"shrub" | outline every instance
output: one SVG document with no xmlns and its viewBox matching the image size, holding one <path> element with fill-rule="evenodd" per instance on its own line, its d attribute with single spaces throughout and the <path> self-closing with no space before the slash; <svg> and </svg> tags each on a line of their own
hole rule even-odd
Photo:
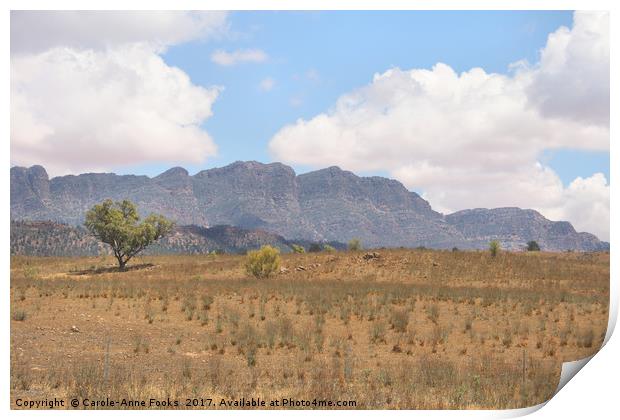
<svg viewBox="0 0 620 420">
<path fill-rule="evenodd" d="M 407 332 L 407 327 L 409 320 L 409 315 L 407 311 L 403 309 L 399 309 L 393 308 L 390 321 L 395 331 L 400 332 Z"/>
<path fill-rule="evenodd" d="M 499 251 L 500 249 L 500 244 L 498 241 L 494 240 L 490 242 L 489 246 L 489 250 L 491 254 L 492 257 L 495 257 Z"/>
<path fill-rule="evenodd" d="M 323 246 L 323 250 L 327 252 L 335 252 L 336 250 L 337 249 L 328 244 L 326 244 Z"/>
<path fill-rule="evenodd" d="M 356 238 L 352 238 L 348 243 L 348 249 L 352 251 L 358 251 L 362 249 L 362 247 L 360 239 Z"/>
<path fill-rule="evenodd" d="M 532 241 L 527 242 L 527 246 L 526 250 L 529 251 L 539 251 L 541 250 L 540 247 L 537 242 L 532 240 Z"/>
<path fill-rule="evenodd" d="M 429 319 L 430 320 L 436 325 L 439 319 L 440 312 L 439 308 L 437 304 L 431 304 L 427 309 L 427 315 Z"/>
<path fill-rule="evenodd" d="M 320 252 L 322 249 L 320 244 L 318 243 L 312 243 L 309 248 L 309 252 Z"/>
<path fill-rule="evenodd" d="M 382 342 L 385 342 L 386 326 L 382 321 L 376 321 L 371 325 L 370 334 L 370 341 L 374 344 Z"/>
<path fill-rule="evenodd" d="M 580 347 L 590 348 L 593 346 L 594 336 L 595 336 L 594 332 L 591 328 L 589 329 L 583 330 L 578 333 L 577 340 L 577 345 Z"/>
<path fill-rule="evenodd" d="M 291 244 L 291 247 L 294 253 L 301 254 L 305 253 L 305 249 L 303 246 L 295 244 Z"/>
<path fill-rule="evenodd" d="M 269 245 L 265 245 L 261 249 L 248 252 L 246 259 L 246 264 L 245 266 L 248 273 L 258 278 L 266 278 L 275 273 L 280 267 L 280 261 L 279 250 Z"/>
<path fill-rule="evenodd" d="M 15 321 L 25 321 L 27 317 L 27 315 L 25 311 L 21 310 L 17 310 L 12 313 L 12 319 Z"/>
<path fill-rule="evenodd" d="M 214 298 L 208 295 L 204 294 L 202 295 L 201 296 L 202 306 L 200 307 L 204 310 L 209 310 L 214 301 Z"/>
</svg>

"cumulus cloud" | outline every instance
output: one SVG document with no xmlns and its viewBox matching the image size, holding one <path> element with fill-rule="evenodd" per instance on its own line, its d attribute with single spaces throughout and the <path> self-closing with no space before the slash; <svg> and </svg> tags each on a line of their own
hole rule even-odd
<svg viewBox="0 0 620 420">
<path fill-rule="evenodd" d="M 247 49 L 245 50 L 238 50 L 230 52 L 219 50 L 215 51 L 211 56 L 212 62 L 222 66 L 231 66 L 245 62 L 262 62 L 266 61 L 268 57 L 266 53 L 259 49 Z"/>
<path fill-rule="evenodd" d="M 532 81 L 527 90 L 529 98 L 545 116 L 579 120 L 583 122 L 609 126 L 610 83 L 610 62 L 609 21 L 608 14 L 604 12 L 590 12 L 588 13 L 575 13 L 573 29 L 562 27 L 550 35 L 546 46 L 542 52 L 540 63 L 532 70 Z"/>
<path fill-rule="evenodd" d="M 592 24 L 594 19 L 606 20 L 606 14 L 587 15 L 576 13 L 574 29 L 561 28 L 551 35 L 536 66 L 521 65 L 509 75 L 491 74 L 478 67 L 458 75 L 450 66 L 440 63 L 429 69 L 404 70 L 393 68 L 375 76 L 370 84 L 341 96 L 332 109 L 309 120 L 301 119 L 281 129 L 270 141 L 270 151 L 278 160 L 317 167 L 334 164 L 357 171 L 380 170 L 386 171 L 412 189 L 422 192 L 436 209 L 447 212 L 474 207 L 518 206 L 537 209 L 549 218 L 570 220 L 578 230 L 589 230 L 605 239 L 609 239 L 609 187 L 599 174 L 564 187 L 557 174 L 537 161 L 545 149 L 567 147 L 576 149 L 609 150 L 608 102 L 602 96 L 581 87 L 590 84 L 602 92 L 608 85 L 609 52 L 603 47 L 591 49 L 588 56 L 578 54 L 585 35 L 591 39 L 605 38 L 609 26 Z M 553 93 L 560 88 L 544 81 L 554 73 L 565 80 L 564 99 Z M 605 76 L 600 67 L 607 67 L 607 80 L 589 80 Z"/>
<path fill-rule="evenodd" d="M 154 161 L 176 163 L 184 162 L 199 163 L 216 153 L 217 148 L 211 136 L 201 128 L 201 124 L 212 115 L 212 106 L 222 88 L 216 86 L 207 88 L 194 85 L 184 71 L 166 64 L 159 54 L 166 46 L 193 38 L 201 38 L 222 27 L 221 15 L 145 12 L 116 15 L 107 13 L 79 12 L 21 12 L 12 15 L 11 31 L 18 34 L 28 22 L 40 21 L 40 26 L 34 29 L 32 39 L 24 35 L 13 40 L 11 62 L 11 164 L 22 165 L 43 164 L 52 175 L 89 171 L 104 171 L 119 166 L 145 163 Z M 99 39 L 106 39 L 106 44 L 101 44 Z M 80 16 L 85 21 L 79 26 Z M 185 23 L 185 28 L 175 28 Z"/>
<path fill-rule="evenodd" d="M 264 79 L 259 83 L 259 90 L 266 92 L 270 91 L 274 88 L 275 84 L 275 80 L 272 78 L 268 77 Z"/>
<path fill-rule="evenodd" d="M 225 33 L 227 28 L 226 12 L 218 12 L 144 11 L 11 11 L 11 53 L 36 53 L 45 51 L 58 46 L 77 48 L 99 49 L 112 47 L 129 43 L 148 42 L 155 48 L 164 48 L 168 46 L 196 39 L 202 39 Z"/>
</svg>

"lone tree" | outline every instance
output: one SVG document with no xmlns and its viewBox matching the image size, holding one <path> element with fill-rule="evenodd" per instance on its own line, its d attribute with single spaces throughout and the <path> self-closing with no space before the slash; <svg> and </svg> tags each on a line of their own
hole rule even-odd
<svg viewBox="0 0 620 420">
<path fill-rule="evenodd" d="M 536 241 L 532 240 L 527 242 L 527 251 L 539 251 L 541 250 L 540 247 Z"/>
<path fill-rule="evenodd" d="M 496 257 L 500 249 L 500 243 L 496 240 L 494 240 L 489 243 L 489 250 L 492 257 Z"/>
<path fill-rule="evenodd" d="M 153 242 L 170 233 L 174 224 L 163 216 L 156 214 L 151 214 L 141 222 L 135 205 L 131 201 L 114 202 L 108 199 L 101 203 L 94 206 L 86 213 L 85 226 L 97 239 L 111 246 L 118 263 L 120 270 L 124 269 L 128 261 L 142 251 Z"/>
</svg>

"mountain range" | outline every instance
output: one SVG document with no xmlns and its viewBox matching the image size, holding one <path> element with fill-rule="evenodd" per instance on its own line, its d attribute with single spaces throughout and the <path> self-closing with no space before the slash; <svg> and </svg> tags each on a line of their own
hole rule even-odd
<svg viewBox="0 0 620 420">
<path fill-rule="evenodd" d="M 225 167 L 203 170 L 192 176 L 184 168 L 176 167 L 154 177 L 105 173 L 90 173 L 50 178 L 43 166 L 11 167 L 11 221 L 48 221 L 74 226 L 82 226 L 86 211 L 95 204 L 109 198 L 116 200 L 128 199 L 137 204 L 140 214 L 159 213 L 173 220 L 180 226 L 189 225 L 195 230 L 177 230 L 178 235 L 189 235 L 197 229 L 225 225 L 238 228 L 245 235 L 254 231 L 273 234 L 284 241 L 327 242 L 345 243 L 353 238 L 359 238 L 366 247 L 414 247 L 475 249 L 486 248 L 491 240 L 498 240 L 504 249 L 522 249 L 529 240 L 536 240 L 543 250 L 597 251 L 609 249 L 609 245 L 590 233 L 578 232 L 567 221 L 550 221 L 534 210 L 515 208 L 479 209 L 465 210 L 446 215 L 434 211 L 429 203 L 417 194 L 408 190 L 398 181 L 382 177 L 361 177 L 337 167 L 331 167 L 299 175 L 290 167 L 280 163 L 265 164 L 252 161 L 233 163 Z"/>
</svg>

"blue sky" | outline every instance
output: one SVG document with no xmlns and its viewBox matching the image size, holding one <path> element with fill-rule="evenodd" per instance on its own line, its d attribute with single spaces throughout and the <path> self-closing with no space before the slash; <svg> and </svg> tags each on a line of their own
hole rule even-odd
<svg viewBox="0 0 620 420">
<path fill-rule="evenodd" d="M 183 166 L 193 173 L 207 167 L 222 166 L 237 160 L 273 161 L 266 146 L 272 136 L 282 127 L 300 118 L 307 119 L 332 107 L 339 95 L 371 82 L 373 74 L 392 68 L 429 68 L 438 62 L 446 63 L 459 73 L 480 66 L 487 72 L 508 73 L 510 64 L 524 58 L 534 64 L 550 33 L 562 25 L 571 27 L 572 12 L 511 11 L 397 12 L 267 12 L 234 12 L 228 17 L 231 33 L 218 39 L 205 42 L 199 40 L 173 46 L 162 56 L 169 65 L 178 67 L 188 74 L 194 84 L 207 87 L 217 85 L 225 87 L 213 108 L 213 115 L 203 125 L 218 145 L 218 155 L 203 164 Z M 566 150 L 553 150 L 541 157 L 541 161 L 553 168 L 566 185 L 577 176 L 587 177 L 596 172 L 603 172 L 609 180 L 609 153 Z M 215 50 L 262 49 L 269 57 L 263 62 L 249 62 L 223 67 L 211 61 L 211 55 Z M 173 163 L 126 166 L 121 172 L 156 175 Z M 259 89 L 259 83 L 268 77 L 274 81 L 273 87 L 268 93 Z M 303 165 L 291 165 L 300 173 L 310 169 Z M 367 171 L 363 174 L 387 175 L 381 171 Z"/>
<path fill-rule="evenodd" d="M 333 165 L 361 174 L 392 177 L 423 196 L 438 211 L 447 213 L 467 208 L 516 206 L 535 209 L 551 220 L 570 220 L 578 230 L 609 238 L 609 103 L 610 93 L 609 16 L 607 12 L 533 11 L 317 11 L 307 12 L 111 11 L 11 12 L 11 165 L 43 165 L 51 176 L 88 172 L 157 175 L 173 166 L 183 166 L 191 173 L 241 160 L 281 161 L 301 173 Z"/>
</svg>

